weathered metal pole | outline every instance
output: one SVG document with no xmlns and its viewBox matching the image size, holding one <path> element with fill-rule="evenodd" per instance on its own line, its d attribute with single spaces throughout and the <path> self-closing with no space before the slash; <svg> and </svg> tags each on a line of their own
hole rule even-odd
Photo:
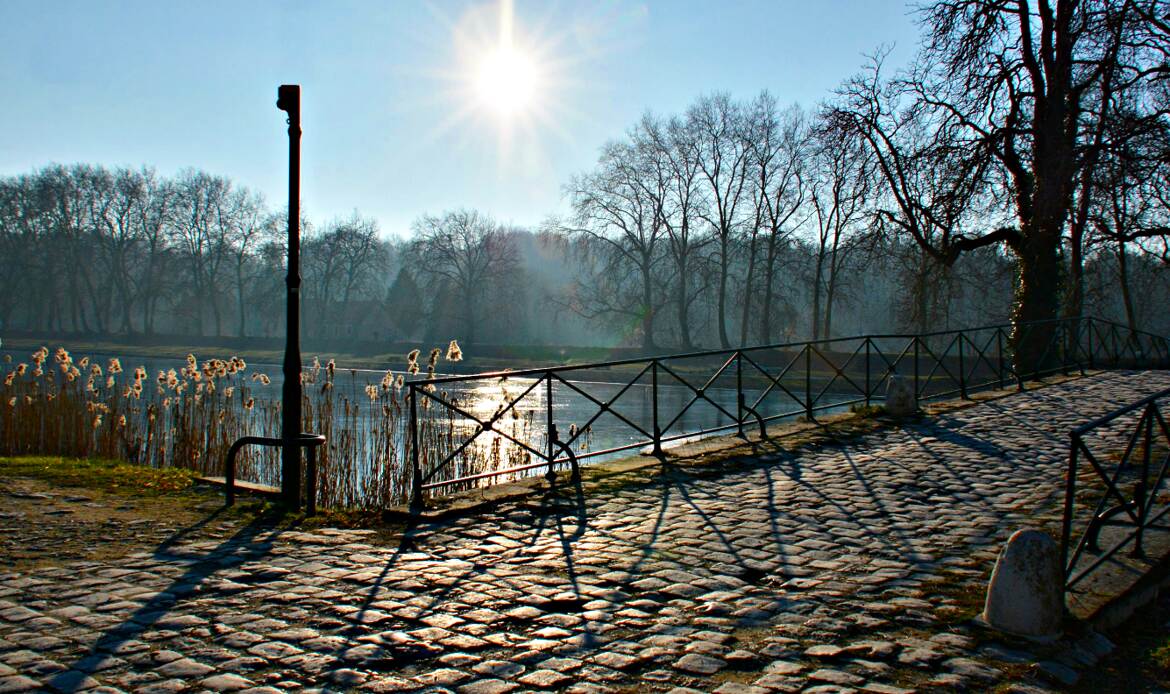
<svg viewBox="0 0 1170 694">
<path fill-rule="evenodd" d="M 299 252 L 300 106 L 300 85 L 281 85 L 278 90 L 277 108 L 288 113 L 289 161 L 288 219 L 286 345 L 283 366 L 281 444 L 281 498 L 286 506 L 295 509 L 300 507 L 301 457 L 300 438 L 302 413 L 301 398 L 301 363 L 299 321 L 299 291 L 300 287 Z"/>
</svg>

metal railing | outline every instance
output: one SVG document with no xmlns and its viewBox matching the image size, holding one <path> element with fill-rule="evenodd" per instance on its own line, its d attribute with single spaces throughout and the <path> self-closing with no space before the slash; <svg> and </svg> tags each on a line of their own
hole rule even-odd
<svg viewBox="0 0 1170 694">
<path fill-rule="evenodd" d="M 234 506 L 236 490 L 236 460 L 239 452 L 244 446 L 251 445 L 280 448 L 286 443 L 282 437 L 244 436 L 235 441 L 230 447 L 225 459 L 224 479 L 225 483 L 225 506 Z M 307 466 L 304 472 L 306 480 L 305 495 L 307 514 L 311 516 L 316 515 L 318 470 L 316 449 L 326 442 L 326 438 L 322 435 L 302 433 L 293 441 L 296 446 L 307 451 Z M 299 508 L 299 497 L 292 506 Z"/>
<path fill-rule="evenodd" d="M 1162 409 L 1170 400 L 1170 390 L 1165 390 L 1110 413 L 1071 431 L 1061 539 L 1061 554 L 1067 591 L 1131 543 L 1131 556 L 1144 557 L 1143 540 L 1148 529 L 1170 530 L 1170 525 L 1160 523 L 1170 510 L 1170 491 L 1165 484 L 1170 463 L 1170 432 Z M 1110 547 L 1103 550 L 1101 544 L 1103 531 Z M 1091 435 L 1097 451 L 1087 441 Z"/>
<path fill-rule="evenodd" d="M 1045 346 L 1026 373 L 1016 369 L 1010 347 L 1013 327 L 1006 325 L 919 334 L 883 334 L 788 343 L 574 365 L 423 379 L 407 383 L 410 411 L 409 450 L 412 502 L 418 504 L 425 492 L 546 468 L 551 482 L 558 466 L 577 466 L 578 460 L 644 448 L 662 457 L 665 445 L 684 439 L 734 431 L 742 436 L 754 425 L 765 438 L 769 422 L 835 411 L 880 400 L 891 375 L 909 380 L 918 400 L 968 396 L 971 392 L 1014 384 L 1022 389 L 1024 381 L 1058 373 L 1102 368 L 1170 366 L 1170 343 L 1166 338 L 1095 318 L 1043 320 L 1018 326 L 1017 343 Z M 519 464 L 480 470 L 469 464 L 456 465 L 489 438 L 519 452 Z M 494 385 L 500 385 L 499 405 L 490 414 L 473 411 L 465 400 L 447 391 Z M 603 419 L 631 440 L 599 450 L 583 450 L 593 426 Z M 557 413 L 567 399 L 575 400 L 577 414 Z M 520 418 L 524 410 L 525 432 L 507 424 Z M 442 438 L 441 451 L 423 443 Z M 509 393 L 505 385 L 519 383 L 519 394 Z M 437 435 L 434 429 L 442 419 L 445 428 Z"/>
</svg>

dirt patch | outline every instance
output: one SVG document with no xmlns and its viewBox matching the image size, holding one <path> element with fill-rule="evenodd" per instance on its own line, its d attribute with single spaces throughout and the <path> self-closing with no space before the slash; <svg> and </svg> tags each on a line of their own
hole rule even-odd
<svg viewBox="0 0 1170 694">
<path fill-rule="evenodd" d="M 39 458 L 41 475 L 25 459 L 0 459 L 0 552 L 6 568 L 25 569 L 32 567 L 58 565 L 77 560 L 108 560 L 139 551 L 152 551 L 174 542 L 224 537 L 262 510 L 256 502 L 241 504 L 238 510 L 225 511 L 221 494 L 197 486 L 179 490 L 166 488 L 154 491 L 132 484 L 119 483 L 117 476 L 91 476 L 84 480 L 76 469 L 66 472 L 56 469 L 71 462 Z M 75 476 L 77 484 L 61 484 L 65 475 Z"/>
</svg>

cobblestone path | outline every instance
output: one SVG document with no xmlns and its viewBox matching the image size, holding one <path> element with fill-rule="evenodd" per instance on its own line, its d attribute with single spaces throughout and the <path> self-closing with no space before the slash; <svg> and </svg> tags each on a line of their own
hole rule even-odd
<svg viewBox="0 0 1170 694">
<path fill-rule="evenodd" d="M 1091 638 L 1052 663 L 1019 645 L 1003 642 L 965 620 L 963 591 L 979 596 L 998 547 L 1012 530 L 1053 516 L 1060 495 L 1068 428 L 1169 384 L 1167 373 L 1110 373 L 963 408 L 933 419 L 875 433 L 844 447 L 825 446 L 791 459 L 776 455 L 714 475 L 690 476 L 674 471 L 630 481 L 574 503 L 520 505 L 491 516 L 417 528 L 400 544 L 378 547 L 364 531 L 281 532 L 248 527 L 226 541 L 183 543 L 113 561 L 83 562 L 0 575 L 0 692 L 40 689 L 150 692 L 319 689 L 378 691 L 454 691 L 476 694 L 555 689 L 583 692 L 687 689 L 724 692 L 892 692 L 933 687 L 982 690 L 1041 671 L 1058 680 L 1095 658 Z M 1043 689 L 1039 683 L 1019 685 L 1017 691 Z"/>
</svg>

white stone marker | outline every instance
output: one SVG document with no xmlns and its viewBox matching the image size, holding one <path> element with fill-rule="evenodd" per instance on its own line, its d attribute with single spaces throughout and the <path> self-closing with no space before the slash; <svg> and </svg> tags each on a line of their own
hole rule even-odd
<svg viewBox="0 0 1170 694">
<path fill-rule="evenodd" d="M 1054 637 L 1060 634 L 1063 611 L 1063 580 L 1057 544 L 1048 534 L 1036 530 L 1019 530 L 1012 535 L 998 557 L 990 582 L 982 618 L 993 628 L 1019 635 L 1034 637 Z"/>
<path fill-rule="evenodd" d="M 888 377 L 886 396 L 884 405 L 887 413 L 893 416 L 900 417 L 914 415 L 918 410 L 918 403 L 913 382 L 896 374 L 892 374 Z"/>
</svg>

